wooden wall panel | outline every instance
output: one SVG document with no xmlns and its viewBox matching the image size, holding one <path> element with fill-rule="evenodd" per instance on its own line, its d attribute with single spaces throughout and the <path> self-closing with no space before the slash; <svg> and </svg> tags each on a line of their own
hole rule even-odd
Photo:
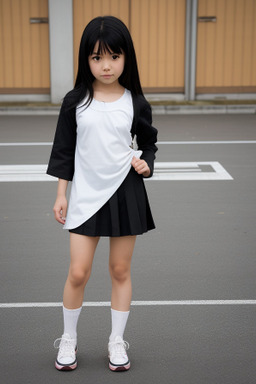
<svg viewBox="0 0 256 384">
<path fill-rule="evenodd" d="M 205 86 L 208 90 L 212 87 L 215 93 L 218 87 L 224 91 L 231 90 L 234 86 L 234 93 L 240 88 L 241 92 L 250 92 L 250 86 L 253 93 L 255 92 L 256 80 L 255 70 L 256 66 L 256 0 L 199 0 L 198 16 L 217 16 L 217 23 L 210 22 L 206 23 L 198 22 L 197 59 L 197 63 L 196 84 L 199 92 L 203 92 Z"/>
<path fill-rule="evenodd" d="M 9 4 L 8 4 L 2 0 L 0 2 L 0 31 L 1 35 L 0 44 L 0 72 L 1 76 L 0 81 L 0 88 L 7 85 L 12 86 L 12 75 L 13 71 L 12 52 L 10 48 L 11 46 L 12 40 L 11 17 L 11 10 Z"/>
<path fill-rule="evenodd" d="M 30 17 L 48 17 L 48 4 L 47 0 L 0 0 L 0 91 L 2 93 L 26 93 L 30 92 L 43 93 L 49 92 L 50 83 L 49 54 L 49 41 L 48 24 L 30 24 Z"/>
<path fill-rule="evenodd" d="M 137 55 L 141 79 L 143 88 L 158 88 L 184 92 L 184 69 L 185 35 L 185 0 L 131 0 L 131 14 L 130 29 L 134 42 Z"/>
</svg>

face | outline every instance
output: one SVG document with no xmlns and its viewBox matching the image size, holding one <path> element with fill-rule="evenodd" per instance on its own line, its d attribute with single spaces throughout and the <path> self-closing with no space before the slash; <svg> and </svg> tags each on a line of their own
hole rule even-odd
<svg viewBox="0 0 256 384">
<path fill-rule="evenodd" d="M 101 54 L 97 54 L 98 48 L 99 43 L 96 43 L 92 56 L 91 54 L 88 59 L 91 72 L 97 81 L 103 84 L 109 85 L 119 81 L 117 80 L 121 75 L 123 71 L 125 63 L 125 58 L 124 54 L 119 54 L 112 52 L 110 53 L 106 51 Z"/>
</svg>

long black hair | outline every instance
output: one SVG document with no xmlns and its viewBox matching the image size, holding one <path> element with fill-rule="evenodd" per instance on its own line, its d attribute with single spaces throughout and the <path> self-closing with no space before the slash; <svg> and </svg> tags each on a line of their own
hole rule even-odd
<svg viewBox="0 0 256 384">
<path fill-rule="evenodd" d="M 71 92 L 74 97 L 73 101 L 76 106 L 78 104 L 88 96 L 85 104 L 90 104 L 93 98 L 93 85 L 94 77 L 91 72 L 89 66 L 88 57 L 93 54 L 94 48 L 97 42 L 99 42 L 98 50 L 97 54 L 101 54 L 106 52 L 119 54 L 123 53 L 125 56 L 125 63 L 123 72 L 119 78 L 119 83 L 124 87 L 131 91 L 132 95 L 143 95 L 143 93 L 140 82 L 135 51 L 132 39 L 129 31 L 124 23 L 118 18 L 111 16 L 106 16 L 102 17 L 97 17 L 90 21 L 84 30 L 81 39 L 79 51 L 78 70 L 74 88 Z"/>
</svg>

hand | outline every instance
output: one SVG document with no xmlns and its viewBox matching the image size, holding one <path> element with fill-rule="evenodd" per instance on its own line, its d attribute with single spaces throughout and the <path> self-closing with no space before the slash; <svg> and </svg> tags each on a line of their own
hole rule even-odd
<svg viewBox="0 0 256 384">
<path fill-rule="evenodd" d="M 150 169 L 148 165 L 145 160 L 140 159 L 135 157 L 133 157 L 131 164 L 133 166 L 135 170 L 138 174 L 142 174 L 144 177 L 148 177 L 150 174 Z"/>
<path fill-rule="evenodd" d="M 67 200 L 65 196 L 57 196 L 57 198 L 54 206 L 53 209 L 55 217 L 55 218 L 59 223 L 64 224 L 65 224 L 66 219 L 67 207 Z"/>
</svg>

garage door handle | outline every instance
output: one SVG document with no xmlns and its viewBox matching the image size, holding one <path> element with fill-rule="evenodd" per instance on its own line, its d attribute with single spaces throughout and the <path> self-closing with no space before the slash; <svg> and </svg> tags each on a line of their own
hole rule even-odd
<svg viewBox="0 0 256 384">
<path fill-rule="evenodd" d="M 34 18 L 30 18 L 30 24 L 47 24 L 48 22 L 48 18 L 44 17 L 36 17 Z"/>
<path fill-rule="evenodd" d="M 202 17 L 198 17 L 198 22 L 215 22 L 217 21 L 217 17 L 213 16 L 200 16 Z"/>
</svg>

